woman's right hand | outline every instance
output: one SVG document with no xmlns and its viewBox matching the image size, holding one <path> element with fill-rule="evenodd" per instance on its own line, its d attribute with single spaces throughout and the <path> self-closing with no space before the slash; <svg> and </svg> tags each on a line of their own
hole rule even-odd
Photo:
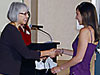
<svg viewBox="0 0 100 75">
<path fill-rule="evenodd" d="M 57 49 L 53 48 L 49 50 L 49 55 L 51 58 L 55 58 L 57 56 L 56 51 L 56 50 Z"/>
<path fill-rule="evenodd" d="M 61 51 L 58 49 L 53 48 L 49 50 L 41 51 L 41 57 L 46 56 L 50 56 L 48 57 L 55 58 L 57 56 L 61 55 Z"/>
<path fill-rule="evenodd" d="M 50 57 L 53 58 L 57 56 L 62 55 L 61 49 L 57 49 L 54 48 L 50 49 Z"/>
</svg>

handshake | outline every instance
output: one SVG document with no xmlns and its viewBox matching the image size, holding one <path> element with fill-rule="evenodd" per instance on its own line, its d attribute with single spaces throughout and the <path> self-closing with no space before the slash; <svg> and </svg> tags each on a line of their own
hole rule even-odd
<svg viewBox="0 0 100 75">
<path fill-rule="evenodd" d="M 49 55 L 51 58 L 55 58 L 57 56 L 61 55 L 61 57 L 64 51 L 63 49 L 57 49 L 53 48 L 49 50 Z"/>
<path fill-rule="evenodd" d="M 52 58 L 56 58 L 55 57 L 63 54 L 65 52 L 63 51 L 65 50 L 61 49 L 51 48 L 53 49 L 42 51 L 41 50 L 41 55 L 40 59 L 46 59 L 46 56 L 48 56 Z"/>
</svg>

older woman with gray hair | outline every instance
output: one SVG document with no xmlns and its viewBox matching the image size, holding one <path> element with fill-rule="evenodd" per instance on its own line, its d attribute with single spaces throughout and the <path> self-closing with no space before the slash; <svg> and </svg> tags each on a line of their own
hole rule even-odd
<svg viewBox="0 0 100 75">
<path fill-rule="evenodd" d="M 25 44 L 23 39 L 22 38 L 21 33 L 19 31 L 19 26 L 22 24 L 26 24 L 26 23 L 28 19 L 28 13 L 29 9 L 28 8 L 24 3 L 18 2 L 12 2 L 12 4 L 11 4 L 9 9 L 8 12 L 7 16 L 8 18 L 11 22 L 7 24 L 2 33 L 1 32 L 0 43 L 0 73 L 3 73 L 5 75 L 5 74 L 10 75 L 19 75 L 21 65 L 22 57 L 26 59 L 39 59 L 41 57 L 46 56 L 55 57 L 56 55 L 56 53 L 54 49 L 43 51 L 39 51 L 29 50 Z"/>
</svg>

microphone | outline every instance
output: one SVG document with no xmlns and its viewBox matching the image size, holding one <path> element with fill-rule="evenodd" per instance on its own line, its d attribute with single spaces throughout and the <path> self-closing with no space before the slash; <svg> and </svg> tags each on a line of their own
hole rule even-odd
<svg viewBox="0 0 100 75">
<path fill-rule="evenodd" d="M 37 25 L 32 25 L 31 27 L 39 29 L 39 28 L 43 28 L 43 26 Z"/>
</svg>

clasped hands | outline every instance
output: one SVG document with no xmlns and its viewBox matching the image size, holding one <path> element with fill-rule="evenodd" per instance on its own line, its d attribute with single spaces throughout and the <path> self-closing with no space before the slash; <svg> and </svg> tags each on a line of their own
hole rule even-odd
<svg viewBox="0 0 100 75">
<path fill-rule="evenodd" d="M 61 55 L 62 57 L 62 49 L 59 49 L 53 48 L 49 50 L 50 52 L 49 51 L 49 56 L 52 58 L 56 58 L 54 57 Z"/>
<path fill-rule="evenodd" d="M 57 56 L 62 55 L 62 50 L 60 49 L 53 48 L 49 50 L 41 51 L 40 61 L 41 60 L 43 59 L 44 61 L 48 56 L 52 58 L 55 58 Z"/>
</svg>

